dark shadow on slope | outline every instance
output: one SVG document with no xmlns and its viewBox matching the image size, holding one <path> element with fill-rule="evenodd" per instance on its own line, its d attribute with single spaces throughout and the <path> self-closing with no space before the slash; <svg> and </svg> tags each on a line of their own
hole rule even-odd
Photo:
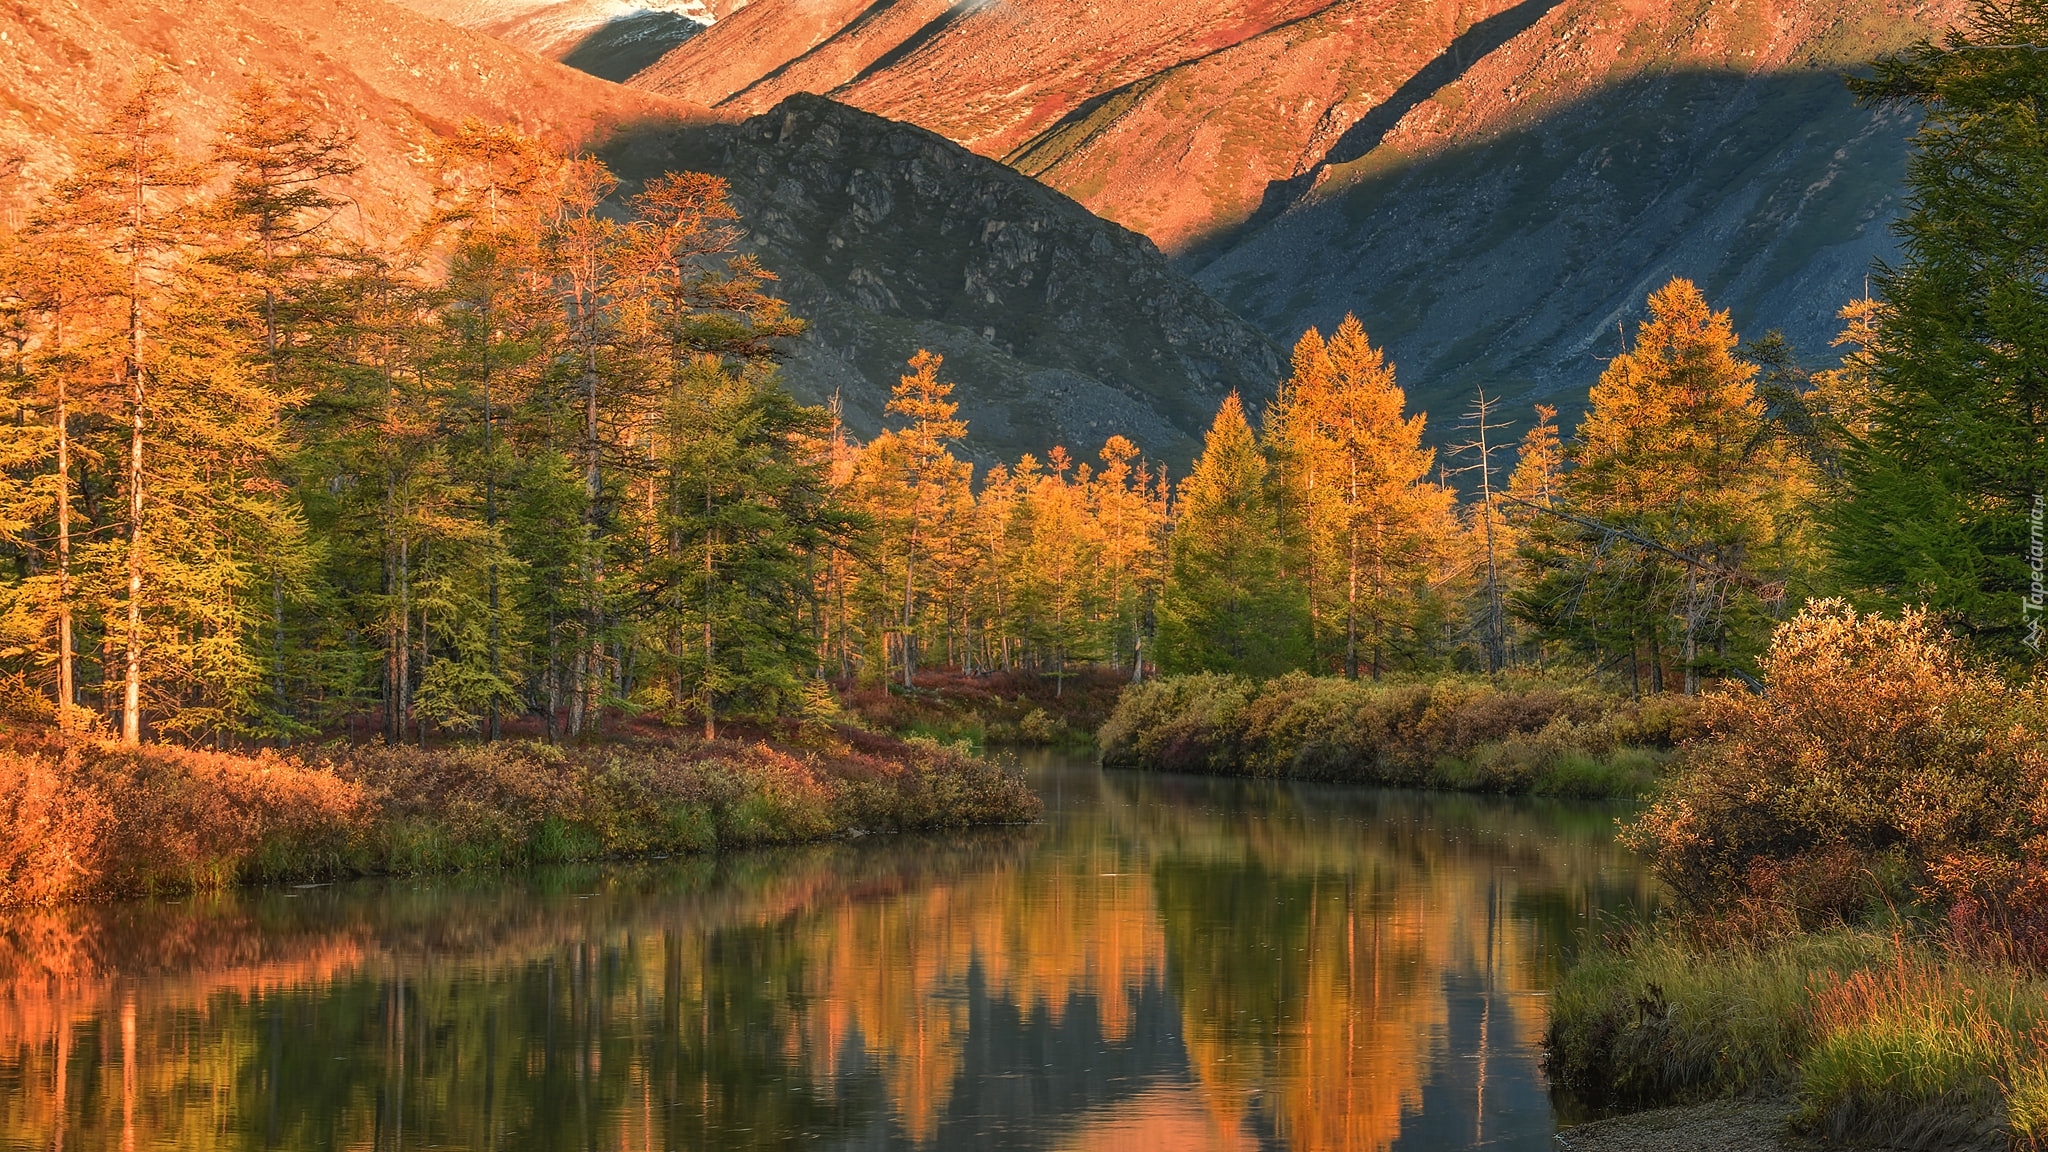
<svg viewBox="0 0 2048 1152">
<path fill-rule="evenodd" d="M 760 86 L 774 82 L 792 69 L 843 38 L 858 33 L 896 5 L 899 0 L 875 0 L 853 19 L 808 49 L 784 62 L 749 84 L 718 101 L 718 107 L 733 103 Z"/>
<path fill-rule="evenodd" d="M 672 11 L 647 10 L 616 18 L 593 30 L 561 58 L 561 63 L 612 82 L 622 83 L 651 65 L 669 51 L 703 31 L 704 26 Z"/>
<path fill-rule="evenodd" d="M 957 0 L 950 8 L 871 63 L 850 79 L 832 90 L 834 94 L 847 90 L 867 78 L 884 71 L 908 58 L 940 35 L 963 18 L 989 6 L 991 0 Z"/>
<path fill-rule="evenodd" d="M 1197 269 L 1289 207 L 1309 191 L 1322 168 L 1359 159 L 1377 147 L 1402 118 L 1436 92 L 1463 77 L 1474 65 L 1536 24 L 1564 0 L 1526 0 L 1471 26 L 1383 101 L 1343 133 L 1319 161 L 1300 176 L 1269 183 L 1258 207 L 1246 221 L 1192 248 L 1182 260 L 1186 268 Z"/>
<path fill-rule="evenodd" d="M 1870 260 L 1896 251 L 1886 223 L 1900 210 L 1911 117 L 1859 109 L 1837 73 L 1816 68 L 1767 73 L 1692 69 L 1635 76 L 1561 102 L 1497 135 L 1346 171 L 1264 229 L 1243 235 L 1196 277 L 1212 294 L 1280 342 L 1354 312 L 1400 369 L 1411 405 L 1438 415 L 1461 411 L 1479 385 L 1519 407 L 1539 398 L 1559 405 L 1568 424 L 1643 309 L 1646 295 L 1676 275 L 1693 280 L 1746 336 L 1780 328 L 1797 347 L 1820 359 L 1840 326 L 1835 311 L 1861 294 Z M 1428 438 L 1439 444 L 1454 421 L 1431 420 Z"/>
</svg>

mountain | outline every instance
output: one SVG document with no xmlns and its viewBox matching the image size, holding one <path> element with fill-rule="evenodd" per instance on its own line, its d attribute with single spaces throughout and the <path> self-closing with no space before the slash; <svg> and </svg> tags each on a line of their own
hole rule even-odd
<svg viewBox="0 0 2048 1152">
<path fill-rule="evenodd" d="M 1888 0 L 1753 0 L 1653 5 L 1602 0 L 1531 0 L 1508 15 L 1543 9 L 1522 31 L 1366 117 L 1299 180 L 1269 187 L 1253 220 L 1183 258 L 1207 287 L 1275 334 L 1358 313 L 1392 350 L 1416 401 L 1440 415 L 1460 411 L 1478 386 L 1522 400 L 1546 396 L 1573 410 L 1642 310 L 1647 293 L 1674 275 L 1694 279 L 1750 338 L 1779 328 L 1809 360 L 1827 358 L 1839 306 L 1863 294 L 1872 259 L 1893 256 L 1912 115 L 1856 108 L 1841 73 L 1961 17 L 1965 3 Z"/>
<path fill-rule="evenodd" d="M 1234 389 L 1258 399 L 1269 394 L 1280 371 L 1280 352 L 1264 335 L 1209 297 L 1145 238 L 1094 216 L 1068 198 L 930 132 L 802 94 L 740 124 L 707 124 L 631 137 L 606 154 L 616 170 L 631 178 L 682 168 L 725 174 L 762 263 L 781 274 L 778 290 L 812 325 L 784 374 L 800 397 L 819 402 L 841 393 L 849 424 L 863 436 L 878 429 L 889 388 L 919 347 L 941 352 L 971 430 L 966 449 L 984 461 L 1062 445 L 1086 459 L 1114 432 L 1179 465 L 1191 459 L 1222 397 Z"/>
<path fill-rule="evenodd" d="M 757 0 L 633 78 L 632 84 L 731 111 L 753 111 L 794 91 L 810 91 L 926 127 L 1067 193 L 1094 212 L 1145 235 L 1277 342 L 1355 310 L 1398 362 L 1411 393 L 1441 417 L 1481 384 L 1512 395 L 1577 401 L 1649 289 L 1673 274 L 1697 278 L 1748 334 L 1781 327 L 1810 357 L 1824 354 L 1838 306 L 1859 292 L 1871 259 L 1894 251 L 1886 225 L 1898 211 L 1909 119 L 1855 108 L 1839 73 L 1962 18 L 1968 0 L 1130 0 Z"/>
<path fill-rule="evenodd" d="M 355 128 L 362 169 L 341 188 L 353 203 L 340 222 L 356 233 L 400 233 L 422 214 L 430 189 L 425 145 L 469 117 L 515 124 L 573 147 L 598 147 L 630 179 L 681 168 L 727 175 L 756 248 L 812 331 L 796 343 L 786 375 L 797 394 L 821 402 L 839 393 L 856 434 L 872 435 L 903 362 L 922 346 L 945 353 L 973 432 L 968 448 L 984 460 L 1064 444 L 1076 454 L 1092 453 L 1111 432 L 1128 434 L 1150 453 L 1185 464 L 1224 393 L 1266 394 L 1278 374 L 1279 354 L 1263 334 L 1214 301 L 1144 238 L 1094 216 L 1061 194 L 929 132 L 801 95 L 747 122 L 718 123 L 685 101 L 603 82 L 477 30 L 379 0 L 306 0 L 279 8 L 220 1 L 174 15 L 154 0 L 98 0 L 74 5 L 0 7 L 0 160 L 20 153 L 26 165 L 0 164 L 0 207 L 13 212 L 67 169 L 69 154 L 144 66 L 172 72 L 183 146 L 199 153 L 247 77 L 264 72 Z M 504 0 L 410 0 L 466 21 L 559 14 L 558 8 Z"/>
<path fill-rule="evenodd" d="M 0 203 L 12 212 L 68 169 L 71 150 L 145 67 L 161 67 L 175 79 L 180 144 L 195 152 L 202 150 L 233 96 L 253 74 L 266 74 L 320 106 L 335 122 L 354 126 L 363 168 L 341 188 L 357 206 L 345 228 L 401 226 L 424 209 L 431 178 L 420 162 L 426 141 L 471 117 L 512 124 L 570 146 L 582 146 L 636 123 L 676 119 L 693 111 L 672 99 L 603 82 L 476 32 L 459 29 L 379 0 L 296 0 L 285 6 L 214 0 L 188 9 L 154 0 L 91 0 L 85 3 L 0 5 L 0 156 L 25 160 L 15 181 L 0 180 Z"/>
</svg>

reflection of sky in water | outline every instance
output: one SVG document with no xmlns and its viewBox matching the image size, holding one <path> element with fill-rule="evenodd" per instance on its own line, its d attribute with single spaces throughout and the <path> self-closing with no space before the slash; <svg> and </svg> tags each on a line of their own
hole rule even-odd
<svg viewBox="0 0 2048 1152">
<path fill-rule="evenodd" d="M 885 838 L 729 858 L 566 869 L 529 878 L 472 877 L 266 892 L 191 902 L 17 914 L 0 920 L 0 1147 L 567 1148 L 1110 1149 L 1438 1149 L 1547 1147 L 1553 1121 L 1537 1061 L 1546 990 L 1593 918 L 1650 901 L 1648 881 L 1610 842 L 1613 811 L 1466 797 L 1119 775 L 1040 764 L 1033 770 L 1050 803 L 1045 825 L 944 838 Z"/>
</svg>

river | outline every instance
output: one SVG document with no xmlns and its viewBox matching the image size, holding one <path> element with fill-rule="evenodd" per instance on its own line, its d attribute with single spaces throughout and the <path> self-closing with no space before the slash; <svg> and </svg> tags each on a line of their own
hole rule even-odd
<svg viewBox="0 0 2048 1152">
<path fill-rule="evenodd" d="M 367 881 L 0 916 L 0 1146 L 9 1149 L 735 1149 L 1354 1150 L 1547 1149 L 1555 1122 L 1538 1060 L 1548 989 L 1591 931 L 1654 905 L 1656 886 L 1612 840 L 1615 807 L 1439 794 L 1113 773 L 1044 753 L 1024 760 L 1048 807 L 1042 824 L 940 837 L 869 837 L 783 851 L 563 868 L 530 875 Z"/>
</svg>

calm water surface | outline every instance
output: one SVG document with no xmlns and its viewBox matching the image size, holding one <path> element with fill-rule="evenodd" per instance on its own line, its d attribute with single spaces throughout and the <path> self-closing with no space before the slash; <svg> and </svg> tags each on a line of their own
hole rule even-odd
<svg viewBox="0 0 2048 1152">
<path fill-rule="evenodd" d="M 0 1146 L 12 1149 L 1111 1149 L 1545 1149 L 1554 1123 L 1537 1057 L 1549 986 L 1601 918 L 1640 914 L 1657 896 L 1638 864 L 1611 844 L 1614 808 L 1104 772 L 1042 756 L 1027 765 L 1049 804 L 1042 825 L 944 838 L 879 837 L 797 850 L 567 869 L 527 877 L 360 883 L 0 918 Z"/>
</svg>

